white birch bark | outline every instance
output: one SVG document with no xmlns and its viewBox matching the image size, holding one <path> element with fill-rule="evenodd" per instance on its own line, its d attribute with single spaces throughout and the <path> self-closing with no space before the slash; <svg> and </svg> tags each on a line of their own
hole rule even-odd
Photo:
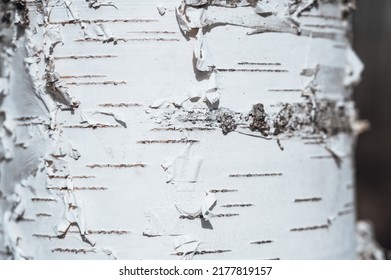
<svg viewBox="0 0 391 280">
<path fill-rule="evenodd" d="M 348 18 L 354 2 L 338 0 L 231 0 L 169 0 L 65 1 L 43 0 L 39 1 L 20 1 L 17 12 L 9 25 L 2 24 L 1 91 L 2 96 L 1 161 L 1 233 L 1 258 L 69 259 L 175 259 L 186 258 L 209 259 L 356 259 L 353 147 L 355 138 L 364 125 L 357 121 L 351 95 L 353 85 L 358 82 L 362 66 L 349 44 L 350 28 Z M 2 14 L 14 9 L 11 3 L 3 4 Z"/>
</svg>

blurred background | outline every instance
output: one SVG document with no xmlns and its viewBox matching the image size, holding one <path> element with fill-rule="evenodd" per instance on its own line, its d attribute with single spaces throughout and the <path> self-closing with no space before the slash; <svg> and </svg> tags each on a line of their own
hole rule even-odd
<svg viewBox="0 0 391 280">
<path fill-rule="evenodd" d="M 374 223 L 377 241 L 390 252 L 391 250 L 391 0 L 357 0 L 358 8 L 354 16 L 354 47 L 358 54 L 365 64 L 362 83 L 355 89 L 355 100 L 359 109 L 361 118 L 369 120 L 371 124 L 371 130 L 361 135 L 358 140 L 356 154 L 358 197 L 358 214 L 360 219 L 369 219 Z"/>
</svg>

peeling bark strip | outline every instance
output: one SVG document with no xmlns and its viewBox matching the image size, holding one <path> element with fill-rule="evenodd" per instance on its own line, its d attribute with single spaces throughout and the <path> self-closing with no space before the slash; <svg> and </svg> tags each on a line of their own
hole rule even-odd
<svg viewBox="0 0 391 280">
<path fill-rule="evenodd" d="M 277 139 L 282 137 L 275 137 L 280 134 L 287 138 L 293 135 L 305 135 L 314 134 L 321 138 L 323 134 L 332 135 L 347 132 L 352 132 L 352 118 L 351 114 L 354 114 L 353 104 L 350 102 L 345 104 L 335 101 L 324 99 L 320 99 L 316 101 L 311 97 L 306 100 L 302 103 L 284 103 L 273 105 L 273 107 L 281 107 L 280 111 L 276 112 L 270 113 L 270 109 L 266 109 L 264 104 L 260 103 L 254 104 L 248 113 L 235 112 L 225 108 L 220 108 L 209 111 L 194 109 L 190 111 L 186 111 L 178 109 L 173 112 L 168 120 L 160 122 L 168 126 L 172 126 L 176 124 L 171 120 L 174 118 L 184 123 L 201 124 L 205 124 L 209 127 L 220 127 L 224 135 L 236 131 L 244 135 L 259 137 L 267 137 L 266 140 Z M 261 135 L 251 134 L 242 131 L 249 128 L 251 131 L 260 132 Z M 311 88 L 300 91 L 304 97 L 306 90 L 313 90 Z"/>
<path fill-rule="evenodd" d="M 354 2 L 345 0 L 162 0 L 157 7 L 156 1 L 39 0 L 35 1 L 0 1 L 0 259 L 111 259 L 119 257 L 125 259 L 246 259 L 269 259 L 272 255 L 288 259 L 355 259 L 353 152 L 354 138 L 368 126 L 358 120 L 351 94 L 353 86 L 359 81 L 362 65 L 350 45 L 350 22 L 347 16 L 354 7 Z M 328 224 L 312 225 L 327 218 Z"/>
<path fill-rule="evenodd" d="M 276 6 L 272 6 L 272 4 L 259 1 L 243 1 L 241 0 L 230 3 L 224 0 L 212 1 L 188 1 L 184 0 L 176 10 L 177 19 L 182 31 L 188 33 L 197 28 L 213 28 L 220 25 L 230 25 L 253 29 L 247 34 L 256 34 L 268 32 L 287 33 L 306 36 L 323 37 L 322 33 L 314 34 L 309 30 L 303 30 L 301 24 L 300 17 L 305 16 L 321 17 L 327 19 L 335 19 L 341 21 L 341 17 L 334 16 L 314 15 L 309 12 L 319 8 L 319 2 L 327 2 L 325 1 L 312 0 L 304 1 L 282 1 L 285 5 L 281 7 Z M 335 4 L 340 5 L 341 15 L 345 15 L 347 5 L 342 0 Z M 311 14 L 304 14 L 306 12 Z"/>
</svg>

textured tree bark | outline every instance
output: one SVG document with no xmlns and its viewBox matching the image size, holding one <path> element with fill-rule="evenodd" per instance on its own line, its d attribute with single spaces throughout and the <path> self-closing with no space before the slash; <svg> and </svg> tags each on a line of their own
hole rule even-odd
<svg viewBox="0 0 391 280">
<path fill-rule="evenodd" d="M 173 259 L 186 258 L 209 259 L 356 259 L 353 147 L 356 135 L 366 126 L 357 120 L 351 96 L 353 85 L 358 82 L 362 66 L 350 46 L 349 12 L 354 8 L 354 1 L 330 0 L 189 0 L 133 1 L 41 1 L 1 2 L 1 17 L 8 19 L 1 24 L 2 47 L 1 56 L 1 173 L 0 198 L 2 222 L 0 230 L 1 258 L 71 259 Z"/>
</svg>

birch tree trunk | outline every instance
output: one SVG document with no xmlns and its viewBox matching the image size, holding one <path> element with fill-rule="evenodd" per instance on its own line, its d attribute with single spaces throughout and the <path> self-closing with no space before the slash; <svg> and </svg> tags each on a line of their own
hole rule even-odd
<svg viewBox="0 0 391 280">
<path fill-rule="evenodd" d="M 359 79 L 362 65 L 351 49 L 349 15 L 355 2 L 346 0 L 169 0 L 151 1 L 42 0 L 1 2 L 1 126 L 1 257 L 20 259 L 176 259 L 185 258 L 210 259 L 356 259 L 353 148 L 355 137 L 365 126 L 357 120 L 351 96 L 352 87 Z"/>
</svg>

